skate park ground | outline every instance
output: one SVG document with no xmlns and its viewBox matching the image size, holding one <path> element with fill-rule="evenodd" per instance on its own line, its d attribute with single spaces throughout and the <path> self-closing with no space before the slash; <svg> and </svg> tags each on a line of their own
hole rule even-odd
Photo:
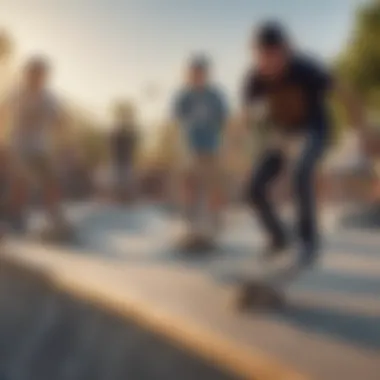
<svg viewBox="0 0 380 380">
<path fill-rule="evenodd" d="M 63 246 L 45 244 L 29 239 L 8 239 L 2 247 L 0 278 L 0 335 L 0 380 L 17 379 L 180 379 L 377 379 L 380 371 L 380 237 L 376 230 L 335 226 L 334 215 L 325 218 L 324 249 L 322 261 L 316 271 L 300 277 L 287 290 L 287 305 L 283 310 L 240 313 L 232 306 L 237 287 L 235 274 L 257 271 L 255 257 L 262 241 L 260 230 L 247 211 L 230 209 L 225 216 L 226 225 L 219 240 L 217 252 L 208 256 L 185 257 L 176 251 L 174 243 L 182 228 L 181 224 L 158 207 L 150 205 L 141 205 L 130 208 L 89 202 L 85 204 L 69 204 L 66 209 L 78 232 L 77 242 Z"/>
</svg>

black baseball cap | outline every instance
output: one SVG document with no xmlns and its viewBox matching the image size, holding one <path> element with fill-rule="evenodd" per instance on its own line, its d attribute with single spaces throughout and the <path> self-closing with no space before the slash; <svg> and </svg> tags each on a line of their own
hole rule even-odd
<svg viewBox="0 0 380 380">
<path fill-rule="evenodd" d="M 268 21 L 264 23 L 255 31 L 254 38 L 255 41 L 259 47 L 267 48 L 276 47 L 282 47 L 289 44 L 289 39 L 286 31 L 284 26 L 280 23 L 276 21 Z"/>
</svg>

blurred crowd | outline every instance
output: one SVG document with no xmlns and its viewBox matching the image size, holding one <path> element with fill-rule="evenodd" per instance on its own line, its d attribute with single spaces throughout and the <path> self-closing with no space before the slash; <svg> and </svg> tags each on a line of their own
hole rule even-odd
<svg viewBox="0 0 380 380">
<path fill-rule="evenodd" d="M 254 164 L 255 158 L 268 143 L 266 133 L 261 127 L 253 128 L 249 134 L 243 131 L 246 121 L 242 115 L 234 115 L 223 93 L 214 81 L 212 66 L 207 55 L 198 54 L 191 57 L 185 70 L 184 84 L 174 96 L 171 119 L 159 140 L 160 157 L 156 157 L 147 164 L 141 164 L 144 137 L 138 119 L 138 114 L 143 111 L 130 99 L 114 100 L 109 112 L 109 125 L 94 138 L 77 128 L 72 113 L 50 86 L 52 71 L 51 63 L 47 58 L 39 56 L 28 58 L 19 75 L 19 81 L 7 90 L 0 107 L 0 125 L 5 138 L 0 153 L 0 182 L 2 214 L 11 215 L 12 219 L 17 220 L 29 203 L 44 203 L 51 217 L 59 224 L 63 223 L 60 205 L 64 199 L 86 199 L 94 197 L 123 202 L 152 199 L 164 201 L 173 204 L 186 204 L 192 192 L 197 192 L 199 182 L 211 195 L 213 208 L 220 209 L 222 203 L 228 201 L 243 201 L 245 182 Z M 317 179 L 317 191 L 320 198 L 340 199 L 348 196 L 369 200 L 380 199 L 377 169 L 375 163 L 380 154 L 380 137 L 375 127 L 372 135 L 365 135 L 365 154 L 359 150 L 355 153 L 355 136 L 351 133 L 351 145 L 329 156 L 323 172 Z M 261 48 L 262 71 L 269 70 L 275 54 L 273 49 L 283 49 L 281 42 L 273 31 Z M 279 203 L 290 199 L 290 186 L 287 182 L 288 174 L 284 171 L 273 190 Z M 279 99 L 279 111 L 286 117 L 294 104 L 286 105 L 289 100 L 297 98 L 295 94 Z M 256 99 L 257 82 L 248 83 L 244 101 L 250 102 Z M 88 150 L 92 143 L 96 152 L 90 160 Z M 255 44 L 254 55 L 258 51 Z"/>
<path fill-rule="evenodd" d="M 81 199 L 96 196 L 114 200 L 140 197 L 161 199 L 170 194 L 169 184 L 178 169 L 178 165 L 186 166 L 186 159 L 182 158 L 185 145 L 173 124 L 168 124 L 162 132 L 162 137 L 159 143 L 160 157 L 155 157 L 147 163 L 142 164 L 140 160 L 144 137 L 138 122 L 138 113 L 144 110 L 138 110 L 133 101 L 127 99 L 115 100 L 110 108 L 110 125 L 103 131 L 99 132 L 99 138 L 102 148 L 95 153 L 96 159 L 91 159 L 86 150 L 86 135 L 82 136 L 74 130 L 72 116 L 65 114 L 63 102 L 60 111 L 64 124 L 65 136 L 58 134 L 58 145 L 56 136 L 49 142 L 54 148 L 54 170 L 59 178 L 63 194 L 68 199 Z M 224 143 L 223 166 L 231 183 L 241 184 L 253 158 L 259 149 L 261 136 L 257 135 L 255 141 L 246 141 L 246 135 L 241 133 L 240 120 L 231 117 L 226 121 L 228 125 L 223 132 Z M 344 167 L 359 166 L 359 155 L 353 154 L 355 137 L 349 135 L 344 147 L 334 154 L 330 171 L 344 173 Z M 8 131 L 7 138 L 0 148 L 0 183 L 4 193 L 7 185 L 15 175 L 14 162 L 9 143 L 13 133 Z M 352 176 L 349 188 L 354 188 L 359 197 L 368 192 L 368 184 L 356 179 L 362 176 L 365 170 Z M 40 57 L 35 57 L 30 59 L 25 67 L 23 75 L 40 75 L 29 72 L 35 70 L 29 66 L 48 65 L 48 61 Z M 16 106 L 13 116 L 9 114 L 9 109 L 3 108 L 1 123 L 3 131 L 11 123 L 8 118 L 17 116 L 22 110 Z M 380 139 L 375 132 L 371 148 L 373 157 L 378 157 L 380 153 Z M 231 186 L 230 192 L 231 198 L 239 198 L 239 185 Z M 285 180 L 278 191 L 287 199 Z M 327 188 L 327 170 L 321 181 L 321 187 Z M 48 90 L 48 70 L 41 86 Z M 5 99 L 9 104 L 9 97 L 15 96 L 14 92 Z"/>
</svg>

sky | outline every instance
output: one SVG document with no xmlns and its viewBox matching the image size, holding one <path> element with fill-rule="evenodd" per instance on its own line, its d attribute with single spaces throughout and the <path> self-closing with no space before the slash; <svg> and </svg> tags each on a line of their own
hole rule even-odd
<svg viewBox="0 0 380 380">
<path fill-rule="evenodd" d="M 236 101 L 240 83 L 249 62 L 248 42 L 253 27 L 264 19 L 278 19 L 287 24 L 297 43 L 318 55 L 323 60 L 332 60 L 347 42 L 356 8 L 362 0 L 129 0 L 0 0 L 0 28 L 4 28 L 12 35 L 17 47 L 15 59 L 19 64 L 32 54 L 46 54 L 54 64 L 54 87 L 62 94 L 99 117 L 105 123 L 109 122 L 107 114 L 113 99 L 129 98 L 138 104 L 140 117 L 147 124 L 153 124 L 166 118 L 173 92 L 181 83 L 184 66 L 189 55 L 195 52 L 207 52 L 214 63 L 216 81 L 221 84 L 231 101 Z"/>
</svg>

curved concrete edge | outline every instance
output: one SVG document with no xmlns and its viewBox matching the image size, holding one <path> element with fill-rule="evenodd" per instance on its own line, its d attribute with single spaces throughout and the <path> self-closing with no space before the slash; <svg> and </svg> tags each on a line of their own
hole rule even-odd
<svg viewBox="0 0 380 380">
<path fill-rule="evenodd" d="M 308 376 L 304 375 L 269 355 L 257 349 L 232 342 L 221 335 L 188 321 L 152 307 L 142 301 L 130 298 L 126 291 L 121 294 L 111 294 L 100 285 L 95 287 L 86 283 L 81 279 L 74 281 L 69 276 L 65 277 L 64 273 L 49 274 L 48 266 L 33 264 L 19 256 L 1 255 L 1 260 L 8 261 L 12 264 L 20 265 L 23 270 L 37 271 L 47 278 L 60 290 L 110 312 L 115 313 L 121 317 L 128 318 L 140 326 L 168 339 L 180 348 L 185 350 L 239 378 L 250 380 L 311 380 Z M 62 252 L 61 247 L 57 251 Z"/>
</svg>

